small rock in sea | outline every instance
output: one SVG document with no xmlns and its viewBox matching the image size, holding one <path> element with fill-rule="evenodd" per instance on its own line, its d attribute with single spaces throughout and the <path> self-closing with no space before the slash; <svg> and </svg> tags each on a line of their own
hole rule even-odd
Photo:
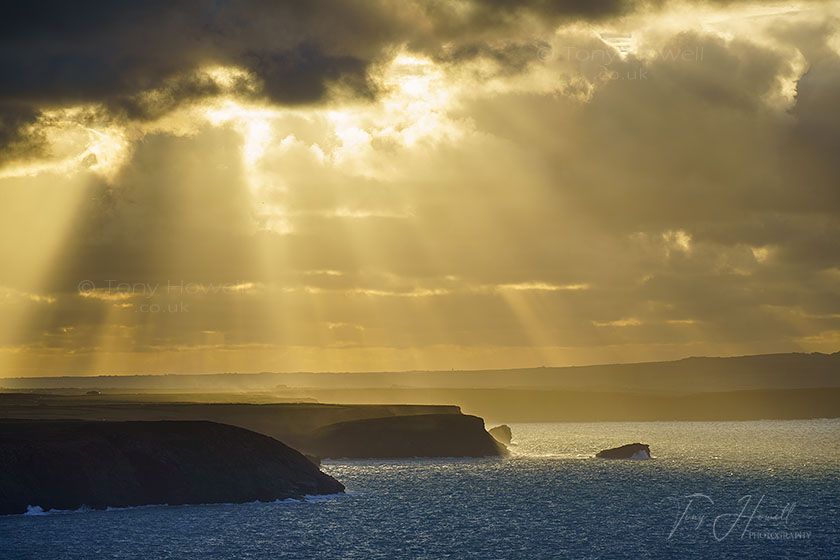
<svg viewBox="0 0 840 560">
<path fill-rule="evenodd" d="M 506 445 L 510 444 L 512 439 L 512 432 L 509 426 L 504 424 L 499 426 L 492 428 L 488 431 L 497 441 Z"/>
<path fill-rule="evenodd" d="M 633 443 L 631 444 L 627 444 L 619 447 L 603 450 L 597 453 L 595 457 L 610 459 L 651 459 L 649 444 Z"/>
</svg>

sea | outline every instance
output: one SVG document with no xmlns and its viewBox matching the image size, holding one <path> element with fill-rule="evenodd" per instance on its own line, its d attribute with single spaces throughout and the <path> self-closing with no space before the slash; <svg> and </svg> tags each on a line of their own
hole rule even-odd
<svg viewBox="0 0 840 560">
<path fill-rule="evenodd" d="M 779 421 L 510 424 L 514 437 L 510 457 L 474 459 L 329 460 L 321 467 L 348 487 L 345 494 L 269 503 L 169 506 L 161 505 L 105 511 L 41 512 L 35 503 L 27 515 L 0 516 L 0 559 L 128 558 L 219 559 L 237 558 L 352 559 L 467 559 L 748 558 L 840 558 L 840 419 Z M 634 442 L 649 443 L 653 457 L 648 460 L 610 460 L 593 458 L 598 450 Z"/>
</svg>

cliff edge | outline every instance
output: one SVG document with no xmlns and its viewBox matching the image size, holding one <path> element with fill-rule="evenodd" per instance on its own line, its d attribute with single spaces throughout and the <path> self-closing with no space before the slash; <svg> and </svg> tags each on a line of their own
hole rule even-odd
<svg viewBox="0 0 840 560">
<path fill-rule="evenodd" d="M 351 421 L 332 424 L 315 431 L 307 445 L 307 449 L 322 457 L 337 458 L 467 457 L 479 457 L 507 455 L 507 448 L 485 431 L 483 419 L 475 416 L 458 414 L 428 414 L 426 415 L 396 416 Z"/>
<path fill-rule="evenodd" d="M 28 420 L 1 420 L 0 428 L 0 514 L 24 513 L 30 505 L 44 509 L 77 509 L 83 506 L 97 509 L 155 504 L 186 504 L 264 501 L 343 492 L 343 485 L 321 471 L 299 452 L 270 437 L 237 427 L 205 421 L 130 421 L 124 422 Z"/>
</svg>

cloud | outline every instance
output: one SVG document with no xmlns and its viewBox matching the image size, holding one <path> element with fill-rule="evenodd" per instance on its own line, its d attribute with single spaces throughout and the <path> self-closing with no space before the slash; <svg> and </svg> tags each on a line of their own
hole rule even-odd
<svg viewBox="0 0 840 560">
<path fill-rule="evenodd" d="M 613 360 L 792 349 L 828 349 L 840 329 L 838 189 L 840 69 L 836 21 L 819 11 L 747 18 L 751 35 L 727 19 L 727 33 L 675 16 L 665 4 L 529 2 L 513 8 L 491 2 L 382 4 L 320 4 L 149 4 L 130 17 L 110 4 L 88 22 L 80 13 L 26 26 L 3 39 L 19 46 L 21 78 L 1 86 L 7 145 L 32 150 L 44 129 L 25 124 L 61 121 L 46 106 L 91 103 L 73 123 L 116 122 L 128 147 L 117 171 L 106 177 L 89 167 L 66 179 L 58 172 L 0 178 L 12 204 L 0 210 L 0 261 L 20 264 L 0 271 L 0 283 L 19 294 L 36 294 L 49 300 L 18 298 L 0 304 L 38 312 L 0 333 L 0 345 L 26 345 L 33 355 L 74 351 L 94 355 L 84 366 L 104 368 L 95 358 L 201 348 L 208 361 L 238 369 L 274 369 L 291 348 L 306 349 L 308 367 L 318 368 L 315 349 L 370 352 L 362 369 L 407 363 L 396 354 L 417 356 L 413 367 L 449 367 L 443 347 L 479 367 L 506 365 L 526 365 Z M 107 292 L 108 280 L 146 286 L 185 282 L 205 287 L 232 286 L 221 292 Z M 167 16 L 153 45 L 139 29 Z M 50 58 L 78 71 L 49 76 Z M 81 280 L 92 280 L 98 289 L 87 298 L 77 293 Z M 41 279 L 21 271 L 49 260 Z M 48 212 L 61 204 L 70 209 L 61 221 Z M 618 50 L 616 37 L 629 37 L 626 51 Z M 701 10 L 721 10 L 721 3 L 706 3 Z M 622 35 L 624 24 L 640 31 Z"/>
<path fill-rule="evenodd" d="M 483 56 L 495 60 L 502 70 L 522 71 L 532 60 L 536 42 L 551 34 L 558 25 L 571 22 L 596 22 L 663 6 L 665 2 L 640 2 L 627 0 L 502 2 L 495 0 L 471 0 L 463 2 L 364 2 L 315 0 L 303 3 L 288 2 L 188 0 L 176 3 L 154 0 L 131 6 L 100 0 L 70 3 L 55 1 L 16 4 L 6 8 L 0 28 L 0 142 L 7 156 L 21 158 L 39 146 L 37 134 L 27 136 L 26 129 L 36 125 L 39 109 L 84 105 L 97 107 L 111 119 L 152 120 L 186 103 L 217 94 L 224 88 L 200 71 L 210 65 L 242 69 L 249 78 L 228 86 L 227 91 L 283 105 L 322 103 L 332 89 L 344 95 L 369 100 L 378 93 L 377 84 L 370 79 L 369 69 L 403 47 L 449 63 Z"/>
<path fill-rule="evenodd" d="M 44 145 L 44 136 L 37 129 L 31 130 L 39 114 L 38 110 L 30 106 L 7 103 L 0 103 L 0 165 L 10 160 L 30 159 L 43 153 Z"/>
</svg>

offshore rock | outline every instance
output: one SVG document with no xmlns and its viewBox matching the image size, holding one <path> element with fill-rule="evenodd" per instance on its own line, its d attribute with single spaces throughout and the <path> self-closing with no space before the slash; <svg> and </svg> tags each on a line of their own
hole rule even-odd
<svg viewBox="0 0 840 560">
<path fill-rule="evenodd" d="M 512 438 L 512 432 L 509 426 L 503 424 L 493 428 L 487 431 L 499 442 L 506 445 L 510 445 Z"/>
<path fill-rule="evenodd" d="M 649 444 L 633 443 L 618 447 L 600 451 L 595 456 L 599 458 L 614 459 L 651 459 Z"/>
</svg>

